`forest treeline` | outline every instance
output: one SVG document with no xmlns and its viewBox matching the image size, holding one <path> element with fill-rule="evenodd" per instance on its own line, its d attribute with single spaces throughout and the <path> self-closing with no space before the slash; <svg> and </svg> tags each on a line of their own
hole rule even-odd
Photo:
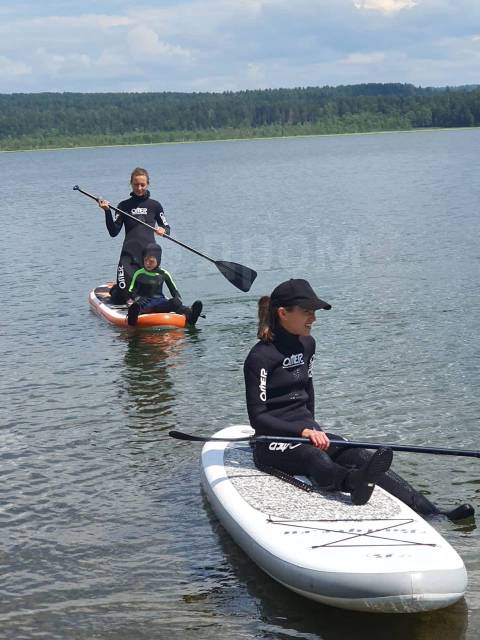
<svg viewBox="0 0 480 640">
<path fill-rule="evenodd" d="M 345 133 L 442 127 L 463 127 L 480 126 L 480 86 L 421 88 L 408 84 L 391 83 L 285 89 L 254 90 L 218 93 L 68 93 L 0 94 L 0 150 L 8 150 L 99 145 L 152 143 L 159 142 L 295 135 Z"/>
</svg>

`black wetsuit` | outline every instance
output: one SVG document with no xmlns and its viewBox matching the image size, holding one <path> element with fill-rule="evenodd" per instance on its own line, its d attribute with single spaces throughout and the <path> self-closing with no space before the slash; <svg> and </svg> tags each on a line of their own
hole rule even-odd
<svg viewBox="0 0 480 640">
<path fill-rule="evenodd" d="M 244 364 L 247 406 L 250 422 L 257 435 L 300 437 L 304 428 L 323 430 L 314 418 L 314 390 L 312 380 L 312 372 L 315 355 L 315 340 L 311 337 L 297 337 L 278 327 L 272 343 L 259 342 L 251 350 Z M 262 467 L 274 467 L 293 475 L 300 474 L 309 476 L 320 486 L 326 489 L 345 490 L 344 483 L 349 471 L 360 466 L 373 455 L 369 450 L 330 446 L 327 453 L 309 444 L 271 442 L 255 444 L 255 462 Z M 425 514 L 439 513 L 436 507 L 394 472 L 388 471 L 378 484 L 420 513 Z M 344 439 L 338 435 L 327 433 L 331 439 Z"/>
<path fill-rule="evenodd" d="M 110 209 L 105 212 L 105 222 L 110 236 L 114 237 L 119 234 L 123 225 L 125 229 L 125 236 L 117 269 L 117 280 L 116 285 L 112 290 L 112 298 L 117 304 L 125 303 L 133 272 L 142 267 L 142 252 L 148 244 L 154 242 L 155 236 L 154 231 L 128 217 L 117 213 L 114 219 Z M 170 234 L 170 228 L 163 211 L 162 205 L 157 201 L 150 198 L 150 192 L 146 191 L 144 196 L 139 197 L 132 193 L 130 198 L 120 203 L 118 208 L 153 227 L 157 224 L 165 229 L 166 233 Z"/>
</svg>

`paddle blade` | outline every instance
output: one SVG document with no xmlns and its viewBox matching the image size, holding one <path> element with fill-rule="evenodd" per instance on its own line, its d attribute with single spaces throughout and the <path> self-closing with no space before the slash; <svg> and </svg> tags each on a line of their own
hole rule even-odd
<svg viewBox="0 0 480 640">
<path fill-rule="evenodd" d="M 255 279 L 257 276 L 257 272 L 243 265 L 232 262 L 224 261 L 214 261 L 217 267 L 224 277 L 232 283 L 236 287 L 242 291 L 248 292 Z"/>
<path fill-rule="evenodd" d="M 170 430 L 172 431 L 169 431 L 169 436 L 178 439 L 188 441 L 198 441 L 204 439 L 192 435 L 174 430 Z"/>
</svg>

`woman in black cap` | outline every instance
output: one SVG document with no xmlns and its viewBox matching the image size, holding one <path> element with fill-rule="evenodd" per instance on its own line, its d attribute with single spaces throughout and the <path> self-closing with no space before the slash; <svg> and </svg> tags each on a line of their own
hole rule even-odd
<svg viewBox="0 0 480 640">
<path fill-rule="evenodd" d="M 392 450 L 381 449 L 361 460 L 357 468 L 352 467 L 352 457 L 359 459 L 357 450 L 351 450 L 347 456 L 346 451 L 330 445 L 329 437 L 314 419 L 314 393 L 312 377 L 316 341 L 310 335 L 316 309 L 330 310 L 331 306 L 317 296 L 308 282 L 302 279 L 292 279 L 276 286 L 270 297 L 264 296 L 259 301 L 259 319 L 258 336 L 260 340 L 251 350 L 244 364 L 247 404 L 250 422 L 257 435 L 306 437 L 310 440 L 310 444 L 272 442 L 255 444 L 255 463 L 261 468 L 273 467 L 292 475 L 301 474 L 308 475 L 320 488 L 349 492 L 353 503 L 359 505 L 367 503 L 377 481 L 381 479 L 389 468 L 392 460 Z"/>
<path fill-rule="evenodd" d="M 130 198 L 118 204 L 118 208 L 152 227 L 156 227 L 155 231 L 129 217 L 118 214 L 113 218 L 109 202 L 103 199 L 99 199 L 99 205 L 105 212 L 105 220 L 107 229 L 111 237 L 117 236 L 124 225 L 125 229 L 125 236 L 117 269 L 117 281 L 111 291 L 112 301 L 117 304 L 124 304 L 128 296 L 128 289 L 134 272 L 142 266 L 142 252 L 148 244 L 153 242 L 155 233 L 161 235 L 170 233 L 170 228 L 165 216 L 162 205 L 157 201 L 150 198 L 149 185 L 149 175 L 146 169 L 138 167 L 131 172 L 130 182 L 132 190 Z"/>
<path fill-rule="evenodd" d="M 365 449 L 337 447 L 330 445 L 329 438 L 341 440 L 341 436 L 325 433 L 315 419 L 314 396 L 312 373 L 316 343 L 310 334 L 316 310 L 329 310 L 332 306 L 320 299 L 306 280 L 292 279 L 277 286 L 270 296 L 261 297 L 258 304 L 259 325 L 257 334 L 260 341 L 252 348 L 244 364 L 247 404 L 250 422 L 257 435 L 306 437 L 311 444 L 288 444 L 280 442 L 256 443 L 254 453 L 255 462 L 259 468 L 276 468 L 291 475 L 300 474 L 307 475 L 321 488 L 350 492 L 353 504 L 363 504 L 369 501 L 375 482 L 422 515 L 444 514 L 454 521 L 473 515 L 473 508 L 469 505 L 461 505 L 447 512 L 439 509 L 401 477 L 389 469 L 392 458 L 391 449 L 380 449 L 373 454 Z"/>
</svg>

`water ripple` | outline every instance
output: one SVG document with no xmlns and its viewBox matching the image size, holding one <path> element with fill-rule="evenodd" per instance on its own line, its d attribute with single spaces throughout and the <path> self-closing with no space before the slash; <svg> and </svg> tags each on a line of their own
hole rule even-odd
<svg viewBox="0 0 480 640">
<path fill-rule="evenodd" d="M 354 638 L 473 640 L 480 623 L 479 531 L 473 523 L 455 525 L 441 518 L 434 523 L 464 558 L 470 578 L 466 599 L 445 611 L 411 617 L 358 615 L 311 603 L 275 584 L 239 550 L 215 519 L 199 488 L 199 445 L 174 441 L 167 434 L 173 428 L 207 435 L 230 423 L 246 423 L 242 363 L 255 338 L 256 300 L 284 278 L 305 276 L 334 307 L 329 314 L 320 313 L 313 330 L 317 342 L 316 383 L 317 419 L 330 430 L 357 439 L 476 449 L 480 408 L 478 208 L 474 181 L 459 179 L 477 162 L 479 133 L 474 131 L 431 134 L 426 145 L 424 135 L 345 137 L 150 147 L 141 149 L 142 164 L 162 167 L 162 196 L 177 236 L 213 256 L 241 262 L 259 270 L 250 294 L 239 293 L 208 263 L 177 247 L 164 247 L 165 267 L 172 271 L 187 303 L 201 296 L 207 316 L 194 331 L 125 331 L 108 326 L 87 309 L 88 288 L 112 278 L 121 242 L 110 239 L 91 203 L 67 201 L 61 189 L 52 194 L 51 175 L 58 184 L 91 183 L 91 189 L 121 195 L 126 175 L 139 161 L 139 148 L 105 149 L 10 155 L 0 192 L 10 216 L 9 172 L 22 182 L 24 202 L 42 221 L 31 235 L 16 225 L 5 226 L 4 281 L 10 294 L 1 333 L 4 376 L 0 381 L 2 420 L 0 435 L 0 569 L 2 573 L 1 636 L 7 640 L 74 638 L 78 640 L 256 638 L 340 640 Z M 443 507 L 466 501 L 479 505 L 478 461 L 469 459 L 396 453 L 393 466 Z M 14 249 L 21 245 L 33 257 L 29 295 L 14 285 L 18 279 Z"/>
</svg>

